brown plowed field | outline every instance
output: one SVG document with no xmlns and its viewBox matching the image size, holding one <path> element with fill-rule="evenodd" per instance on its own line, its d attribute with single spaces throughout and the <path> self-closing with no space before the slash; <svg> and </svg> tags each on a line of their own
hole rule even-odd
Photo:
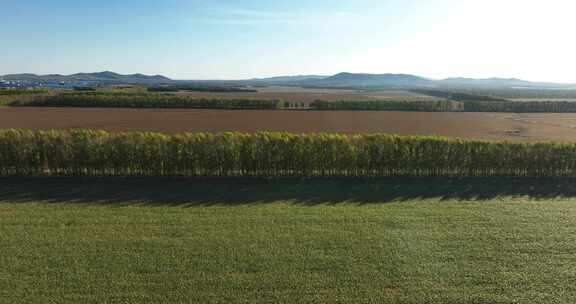
<svg viewBox="0 0 576 304">
<path fill-rule="evenodd" d="M 414 134 L 439 135 L 474 138 L 524 140 L 576 140 L 576 114 L 520 114 L 498 113 L 436 113 L 414 112 L 375 112 L 353 111 L 322 112 L 310 111 L 259 111 L 198 110 L 180 109 L 108 109 L 86 108 L 6 108 L 0 108 L 0 128 L 53 129 L 88 128 L 115 131 L 152 131 L 172 133 L 183 132 L 197 132 L 236 131 L 249 132 L 262 131 L 313 132 L 337 132 L 348 133 L 381 132 L 401 134 Z"/>
</svg>

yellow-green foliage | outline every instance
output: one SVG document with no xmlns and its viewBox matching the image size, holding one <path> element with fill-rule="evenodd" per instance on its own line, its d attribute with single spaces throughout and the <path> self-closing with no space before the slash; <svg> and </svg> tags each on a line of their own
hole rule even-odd
<svg viewBox="0 0 576 304">
<path fill-rule="evenodd" d="M 24 103 L 33 101 L 36 97 L 32 95 L 0 95 L 0 106 L 10 106 L 16 103 Z"/>
<path fill-rule="evenodd" d="M 0 96 L 5 95 L 23 95 L 40 94 L 44 94 L 49 93 L 49 89 L 0 89 Z"/>
<path fill-rule="evenodd" d="M 334 177 L 425 176 L 576 176 L 576 143 L 527 143 L 493 142 L 432 137 L 373 134 L 349 136 L 340 134 L 238 133 L 190 133 L 174 135 L 155 133 L 112 133 L 90 130 L 55 131 L 1 130 L 0 135 L 0 176 L 19 175 L 48 176 L 58 175 L 73 176 L 251 176 L 278 177 L 288 176 L 309 177 L 313 176 Z"/>
</svg>

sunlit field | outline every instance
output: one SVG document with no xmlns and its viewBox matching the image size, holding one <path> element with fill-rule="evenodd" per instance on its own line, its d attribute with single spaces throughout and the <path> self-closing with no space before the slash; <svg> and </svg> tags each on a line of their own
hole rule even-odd
<svg viewBox="0 0 576 304">
<path fill-rule="evenodd" d="M 378 180 L 356 181 L 321 180 L 251 181 L 225 180 L 204 181 L 175 179 L 25 179 L 3 179 L 0 185 L 0 299 L 6 303 L 151 303 L 268 303 L 272 302 L 305 303 L 570 303 L 576 294 L 573 282 L 576 272 L 576 190 L 572 181 L 499 179 L 431 180 Z"/>
</svg>

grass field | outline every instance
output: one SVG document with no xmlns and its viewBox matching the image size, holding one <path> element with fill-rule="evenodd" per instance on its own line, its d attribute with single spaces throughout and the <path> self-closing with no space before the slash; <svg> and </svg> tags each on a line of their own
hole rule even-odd
<svg viewBox="0 0 576 304">
<path fill-rule="evenodd" d="M 204 181 L 180 179 L 0 179 L 0 303 L 388 303 L 571 303 L 576 296 L 576 186 L 573 180 L 488 179 L 432 180 L 219 180 Z"/>
</svg>

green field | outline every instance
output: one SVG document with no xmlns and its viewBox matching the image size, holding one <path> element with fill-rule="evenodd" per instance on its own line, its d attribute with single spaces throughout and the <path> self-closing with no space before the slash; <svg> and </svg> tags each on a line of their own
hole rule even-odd
<svg viewBox="0 0 576 304">
<path fill-rule="evenodd" d="M 0 179 L 0 303 L 572 303 L 576 296 L 576 192 L 574 179 L 471 179 L 453 180 L 431 179 L 335 180 L 245 180 L 143 179 L 20 179 Z"/>
</svg>

